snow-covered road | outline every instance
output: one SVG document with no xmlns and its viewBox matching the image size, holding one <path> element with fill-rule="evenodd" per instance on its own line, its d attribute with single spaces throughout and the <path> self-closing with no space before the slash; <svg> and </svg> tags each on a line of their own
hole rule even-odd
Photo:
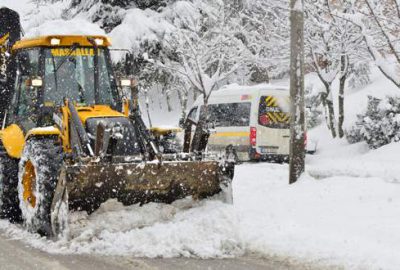
<svg viewBox="0 0 400 270">
<path fill-rule="evenodd" d="M 93 254 L 89 255 L 69 254 L 71 255 L 51 254 L 26 246 L 23 242 L 15 240 L 10 240 L 0 236 L 0 269 L 13 270 L 86 270 L 90 269 L 103 270 L 126 270 L 130 269 L 143 270 L 187 270 L 185 269 L 198 270 L 206 269 L 213 270 L 221 269 L 232 270 L 240 270 L 244 269 L 255 270 L 294 270 L 305 269 L 309 270 L 318 269 L 306 265 L 294 264 L 290 262 L 273 259 L 267 259 L 251 257 L 244 257 L 228 259 L 209 259 L 205 260 L 193 258 L 172 258 L 168 259 L 162 258 L 135 258 L 128 256 L 104 256 Z"/>
<path fill-rule="evenodd" d="M 7 237 L 18 239 L 34 247 L 52 253 L 61 254 L 89 254 L 157 258 L 187 257 L 194 258 L 231 258 L 252 255 L 278 258 L 282 261 L 303 262 L 316 266 L 336 265 L 358 269 L 398 269 L 400 262 L 396 252 L 400 249 L 400 234 L 396 222 L 400 214 L 400 185 L 375 177 L 366 178 L 334 175 L 335 170 L 331 170 L 329 177 L 318 180 L 306 175 L 298 184 L 288 186 L 288 165 L 260 163 L 241 165 L 237 167 L 234 184 L 234 205 L 226 205 L 218 201 L 209 200 L 200 202 L 183 200 L 171 205 L 153 204 L 125 207 L 114 201 L 109 201 L 91 216 L 81 213 L 74 213 L 70 222 L 70 239 L 66 241 L 51 241 L 26 232 L 17 225 L 11 225 L 5 221 L 0 221 L 0 228 Z M 310 170 L 318 171 L 313 157 L 308 161 Z"/>
<path fill-rule="evenodd" d="M 279 253 L 274 252 L 273 247 L 265 249 L 268 242 L 262 242 L 268 234 L 269 212 L 264 200 L 271 196 L 271 191 L 278 186 L 286 186 L 287 165 L 263 164 L 249 164 L 238 166 L 234 189 L 235 202 L 233 206 L 211 200 L 195 203 L 190 200 L 182 200 L 172 205 L 150 204 L 141 207 L 135 206 L 125 207 L 114 201 L 109 201 L 91 216 L 81 213 L 74 213 L 70 221 L 70 239 L 66 241 L 52 241 L 24 231 L 19 225 L 13 225 L 5 221 L 0 221 L 1 236 L 0 242 L 4 242 L 4 250 L 10 250 L 34 257 L 38 269 L 44 269 L 48 266 L 61 265 L 69 270 L 71 260 L 80 265 L 116 265 L 116 269 L 125 269 L 121 262 L 132 261 L 151 267 L 142 269 L 178 269 L 176 265 L 187 265 L 186 269 L 201 266 L 212 269 L 327 269 L 324 263 L 296 258 L 285 252 Z M 11 255 L 0 249 L 0 260 L 6 260 Z M 16 269 L 25 263 L 17 260 L 9 260 Z M 122 259 L 115 260 L 116 256 Z M 24 244 L 29 244 L 28 249 Z M 4 239 L 14 239 L 9 241 Z"/>
</svg>

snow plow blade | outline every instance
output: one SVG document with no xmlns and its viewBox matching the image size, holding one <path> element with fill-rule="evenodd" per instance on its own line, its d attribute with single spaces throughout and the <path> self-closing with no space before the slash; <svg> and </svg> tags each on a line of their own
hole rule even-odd
<svg viewBox="0 0 400 270">
<path fill-rule="evenodd" d="M 161 164 L 157 163 L 139 163 L 135 164 L 129 163 L 113 164 L 101 163 L 66 167 L 65 173 L 68 196 L 68 202 L 70 210 L 85 210 L 90 213 L 97 209 L 102 203 L 109 199 L 114 198 L 126 205 L 137 204 L 144 204 L 150 202 L 159 202 L 170 203 L 176 200 L 192 195 L 194 199 L 200 199 L 211 196 L 221 192 L 223 185 L 228 185 L 231 180 L 224 170 L 217 161 L 168 161 Z"/>
</svg>

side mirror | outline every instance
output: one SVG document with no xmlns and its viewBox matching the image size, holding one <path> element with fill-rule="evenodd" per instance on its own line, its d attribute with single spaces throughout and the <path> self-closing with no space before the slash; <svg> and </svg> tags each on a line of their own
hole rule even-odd
<svg viewBox="0 0 400 270">
<path fill-rule="evenodd" d="M 179 126 L 180 128 L 184 128 L 185 124 L 185 118 L 183 117 L 182 116 L 179 120 Z"/>
</svg>

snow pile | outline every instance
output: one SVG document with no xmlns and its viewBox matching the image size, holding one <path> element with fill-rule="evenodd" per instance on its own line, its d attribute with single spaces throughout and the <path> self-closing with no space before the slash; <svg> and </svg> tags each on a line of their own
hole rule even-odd
<svg viewBox="0 0 400 270">
<path fill-rule="evenodd" d="M 387 183 L 381 178 L 367 178 L 340 176 L 334 176 L 318 181 L 308 176 L 304 177 L 298 184 L 288 187 L 287 171 L 278 169 L 266 170 L 265 166 L 258 166 L 253 168 L 253 172 L 258 171 L 258 176 L 263 171 L 269 171 L 264 180 L 273 182 L 261 189 L 251 176 L 247 177 L 247 189 L 257 193 L 250 197 L 243 197 L 250 192 L 237 191 L 235 195 L 239 213 L 243 238 L 246 250 L 282 256 L 286 255 L 333 264 L 343 265 L 347 268 L 366 269 L 398 269 L 400 262 L 396 252 L 400 247 L 400 235 L 396 229 L 398 220 L 400 201 L 396 195 L 400 190 L 399 185 Z M 265 198 L 260 200 L 261 195 Z"/>
<path fill-rule="evenodd" d="M 112 30 L 109 35 L 113 41 L 114 47 L 119 48 L 132 50 L 134 52 L 140 52 L 143 43 L 156 43 L 162 35 L 173 29 L 172 25 L 166 22 L 159 13 L 149 9 L 143 10 L 135 8 L 127 11 L 127 13 L 122 23 Z M 122 52 L 119 54 L 113 54 L 113 59 L 116 61 L 120 61 L 126 52 Z"/>
<path fill-rule="evenodd" d="M 319 155 L 309 156 L 307 161 L 308 171 L 313 178 L 321 179 L 336 176 L 363 177 L 376 177 L 384 179 L 391 182 L 400 182 L 400 169 L 398 165 L 400 161 L 400 154 L 399 156 L 400 147 L 400 143 L 393 143 L 382 147 L 376 150 L 370 151 L 368 145 L 364 142 L 349 145 L 345 140 L 332 140 L 328 131 L 325 126 L 321 126 L 308 132 L 309 136 L 315 140 L 318 139 L 318 151 Z"/>
<path fill-rule="evenodd" d="M 179 257 L 177 256 L 208 258 L 213 257 L 231 257 L 243 254 L 238 231 L 237 223 L 233 207 L 218 201 L 208 201 L 195 203 L 189 199 L 185 199 L 170 205 L 150 203 L 142 207 L 136 205 L 124 207 L 118 202 L 111 200 L 104 204 L 93 214 L 89 216 L 84 212 L 76 212 L 71 215 L 69 224 L 70 236 L 69 241 L 61 240 L 54 242 L 23 231 L 19 226 L 11 225 L 4 221 L 0 222 L 0 229 L 5 230 L 8 235 L 14 238 L 25 240 L 34 247 L 53 253 L 96 253 L 110 255 L 131 255 L 139 257 Z"/>
<path fill-rule="evenodd" d="M 31 1 L 26 0 L 20 1 L 16 1 L 2 0 L 0 6 L 3 5 L 15 10 L 20 13 L 21 22 L 25 33 L 25 37 L 31 37 L 43 35 L 62 34 L 60 35 L 75 34 L 79 34 L 104 35 L 105 33 L 98 25 L 88 21 L 89 20 L 80 17 L 69 20 L 63 18 L 70 4 L 70 0 L 59 1 L 52 3 L 41 4 L 39 5 L 35 4 Z"/>
<path fill-rule="evenodd" d="M 234 186 L 234 205 L 230 206 L 217 201 L 210 200 L 194 203 L 190 200 L 182 200 L 170 205 L 150 203 L 141 207 L 136 205 L 125 207 L 114 201 L 109 201 L 91 216 L 81 212 L 73 214 L 70 221 L 70 240 L 51 241 L 23 231 L 20 227 L 4 221 L 0 221 L 0 227 L 8 236 L 26 241 L 33 246 L 49 252 L 62 253 L 94 253 L 112 255 L 127 255 L 141 257 L 175 257 L 179 256 L 207 258 L 214 257 L 231 257 L 249 253 L 308 261 L 312 263 L 341 265 L 347 268 L 364 269 L 398 269 L 400 262 L 396 251 L 400 249 L 400 235 L 397 224 L 400 208 L 400 200 L 397 195 L 400 191 L 400 186 L 383 177 L 356 177 L 332 175 L 326 178 L 318 180 L 306 175 L 298 184 L 288 186 L 288 166 L 276 164 L 246 164 L 238 166 Z M 370 159 L 370 152 L 358 156 L 366 159 Z M 338 155 L 345 153 L 339 150 Z"/>
<path fill-rule="evenodd" d="M 73 19 L 68 21 L 61 19 L 56 19 L 52 20 L 46 21 L 38 26 L 33 28 L 30 28 L 25 37 L 33 37 L 49 35 L 105 35 L 105 32 L 101 28 L 94 24 L 90 23 L 85 20 L 79 19 Z"/>
</svg>

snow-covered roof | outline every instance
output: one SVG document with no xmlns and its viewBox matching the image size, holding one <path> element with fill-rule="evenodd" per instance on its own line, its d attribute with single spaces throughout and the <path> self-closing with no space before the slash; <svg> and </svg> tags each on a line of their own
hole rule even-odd
<svg viewBox="0 0 400 270">
<path fill-rule="evenodd" d="M 231 85 L 226 85 L 219 89 L 213 92 L 212 95 L 216 96 L 223 95 L 245 94 L 250 94 L 264 90 L 266 90 L 285 91 L 285 92 L 289 91 L 289 88 L 284 86 L 269 84 L 261 84 L 249 86 L 245 86 L 236 84 L 229 84 Z"/>
<path fill-rule="evenodd" d="M 95 40 L 100 40 L 103 44 L 100 46 L 105 46 L 107 47 L 111 45 L 110 39 L 104 36 L 95 35 L 97 36 L 90 35 L 92 36 L 86 35 L 88 36 L 78 35 L 53 35 L 51 36 L 41 36 L 33 38 L 24 38 L 19 41 L 17 41 L 13 48 L 14 50 L 41 46 L 52 47 L 56 47 L 71 46 L 75 44 L 79 44 L 81 46 L 94 46 L 90 43 L 88 38 L 92 38 Z M 57 44 L 52 44 L 53 39 L 59 40 Z"/>
<path fill-rule="evenodd" d="M 249 95 L 258 96 L 259 92 L 266 91 L 274 95 L 280 95 L 281 92 L 284 96 L 289 94 L 289 88 L 285 86 L 269 84 L 261 84 L 249 86 L 244 86 L 236 84 L 230 84 L 212 92 L 210 98 L 210 102 L 217 100 L 220 100 L 220 98 L 237 96 L 239 100 L 241 95 Z M 196 100 L 193 105 L 194 106 L 201 104 L 203 104 L 203 95 L 200 95 Z"/>
</svg>

